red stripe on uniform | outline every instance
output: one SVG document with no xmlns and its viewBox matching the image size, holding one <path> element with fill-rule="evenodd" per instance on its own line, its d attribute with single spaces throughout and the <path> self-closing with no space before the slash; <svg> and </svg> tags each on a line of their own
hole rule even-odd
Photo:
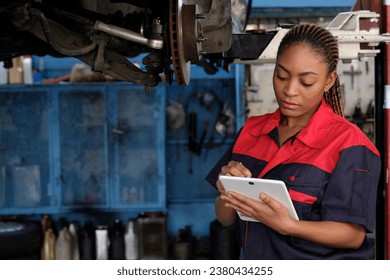
<svg viewBox="0 0 390 280">
<path fill-rule="evenodd" d="M 298 202 L 310 204 L 313 204 L 317 199 L 317 197 L 312 196 L 293 190 L 289 189 L 289 194 L 292 200 Z"/>
</svg>

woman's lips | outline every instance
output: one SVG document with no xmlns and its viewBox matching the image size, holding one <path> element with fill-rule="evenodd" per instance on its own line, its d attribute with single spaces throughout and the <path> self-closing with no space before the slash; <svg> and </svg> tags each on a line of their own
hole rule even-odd
<svg viewBox="0 0 390 280">
<path fill-rule="evenodd" d="M 283 108 L 284 108 L 288 109 L 293 110 L 299 107 L 298 104 L 286 101 L 284 101 L 282 100 L 281 104 Z"/>
</svg>

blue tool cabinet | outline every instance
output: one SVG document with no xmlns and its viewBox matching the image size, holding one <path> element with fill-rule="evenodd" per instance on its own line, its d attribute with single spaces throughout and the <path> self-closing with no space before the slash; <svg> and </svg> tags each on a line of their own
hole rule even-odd
<svg viewBox="0 0 390 280">
<path fill-rule="evenodd" d="M 225 139 L 214 130 L 217 111 L 205 109 L 196 98 L 190 102 L 189 98 L 200 91 L 209 91 L 230 105 L 235 118 L 236 130 L 241 126 L 245 117 L 243 97 L 243 68 L 237 65 L 228 73 L 221 73 L 206 79 L 195 71 L 189 86 L 180 87 L 175 85 L 161 84 L 147 93 L 142 86 L 126 83 L 115 83 L 8 85 L 0 86 L 0 215 L 35 215 L 50 214 L 60 216 L 72 216 L 71 220 L 83 219 L 86 212 L 96 218 L 108 216 L 112 219 L 135 216 L 142 212 L 158 211 L 167 213 L 168 228 L 170 235 L 190 224 L 196 235 L 208 235 L 210 222 L 214 219 L 213 201 L 218 193 L 204 181 L 204 176 L 231 143 L 234 135 L 229 135 Z M 176 131 L 167 131 L 166 126 L 166 107 L 169 100 L 181 101 L 186 110 L 196 112 L 198 116 L 197 135 L 201 136 L 204 120 L 209 119 L 209 128 L 205 136 L 205 144 L 212 136 L 215 146 L 209 149 L 202 148 L 198 155 L 188 151 L 188 128 L 186 124 Z M 103 219 L 100 223 L 111 222 Z"/>
<path fill-rule="evenodd" d="M 1 148 L 0 159 L 3 185 L 1 189 L 3 198 L 0 214 L 55 213 L 80 208 L 112 210 L 127 209 L 138 211 L 165 209 L 165 175 L 164 164 L 165 152 L 164 137 L 165 91 L 164 87 L 157 88 L 147 95 L 142 87 L 120 83 L 118 84 L 96 84 L 33 86 L 7 86 L 0 89 Z"/>
</svg>

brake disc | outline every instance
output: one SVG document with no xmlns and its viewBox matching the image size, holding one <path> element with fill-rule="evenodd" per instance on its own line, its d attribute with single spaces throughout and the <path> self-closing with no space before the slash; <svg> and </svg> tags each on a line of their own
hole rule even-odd
<svg viewBox="0 0 390 280">
<path fill-rule="evenodd" d="M 170 0 L 169 14 L 170 20 L 169 25 L 171 50 L 172 56 L 172 62 L 177 84 L 181 85 L 185 84 L 188 85 L 190 80 L 191 66 L 191 62 L 195 62 L 199 61 L 200 57 L 201 44 L 203 39 L 201 23 L 197 19 L 202 16 L 197 13 L 197 6 L 193 4 L 187 4 L 187 0 Z"/>
</svg>

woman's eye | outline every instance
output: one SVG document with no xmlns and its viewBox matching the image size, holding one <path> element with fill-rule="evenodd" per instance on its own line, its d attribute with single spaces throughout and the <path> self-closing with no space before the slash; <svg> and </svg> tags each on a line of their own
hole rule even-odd
<svg viewBox="0 0 390 280">
<path fill-rule="evenodd" d="M 288 80 L 286 79 L 288 78 L 277 75 L 277 78 L 282 81 Z"/>
<path fill-rule="evenodd" d="M 305 87 L 310 87 L 314 84 L 309 84 L 301 82 L 303 83 L 301 84 Z"/>
</svg>

